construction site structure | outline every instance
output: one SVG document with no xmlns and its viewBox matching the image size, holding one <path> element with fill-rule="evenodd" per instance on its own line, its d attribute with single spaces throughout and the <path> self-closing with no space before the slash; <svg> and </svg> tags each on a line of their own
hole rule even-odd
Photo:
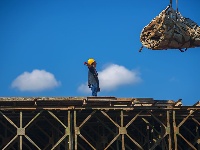
<svg viewBox="0 0 200 150">
<path fill-rule="evenodd" d="M 200 103 L 198 102 L 191 106 L 183 106 L 181 99 L 176 101 L 172 100 L 155 100 L 152 98 L 127 98 L 105 97 L 0 97 L 0 149 L 3 150 L 200 150 Z"/>
</svg>

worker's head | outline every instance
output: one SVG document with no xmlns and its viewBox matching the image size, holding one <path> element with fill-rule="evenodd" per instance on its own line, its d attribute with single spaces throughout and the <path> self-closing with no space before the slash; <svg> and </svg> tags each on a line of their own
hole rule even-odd
<svg viewBox="0 0 200 150">
<path fill-rule="evenodd" d="M 88 65 L 91 65 L 96 64 L 95 60 L 92 58 L 88 59 L 88 63 L 87 61 Z"/>
</svg>

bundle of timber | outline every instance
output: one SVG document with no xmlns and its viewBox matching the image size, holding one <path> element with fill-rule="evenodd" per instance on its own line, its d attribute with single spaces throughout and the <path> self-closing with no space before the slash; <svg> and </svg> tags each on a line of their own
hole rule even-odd
<svg viewBox="0 0 200 150">
<path fill-rule="evenodd" d="M 182 49 L 192 48 L 195 47 L 199 47 L 200 45 L 200 26 L 198 26 L 195 22 L 188 18 L 183 17 L 180 13 L 180 12 L 175 11 L 172 7 L 169 6 L 165 9 L 155 18 L 146 26 L 143 29 L 140 36 L 140 40 L 143 46 L 144 46 L 149 49 L 156 50 L 177 49 L 183 51 Z M 141 47 L 140 52 L 142 49 Z"/>
</svg>

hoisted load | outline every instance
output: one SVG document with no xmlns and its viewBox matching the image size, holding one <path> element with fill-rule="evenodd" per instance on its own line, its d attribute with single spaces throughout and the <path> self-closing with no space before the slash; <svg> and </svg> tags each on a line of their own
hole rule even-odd
<svg viewBox="0 0 200 150">
<path fill-rule="evenodd" d="M 172 8 L 172 0 L 171 0 L 169 6 L 165 9 L 155 18 L 146 26 L 143 29 L 140 36 L 140 40 L 142 44 L 143 45 L 139 51 L 140 53 L 143 47 L 143 46 L 149 49 L 156 50 L 178 49 L 182 52 L 184 51 L 183 49 L 187 50 L 187 48 L 191 48 L 198 47 L 200 46 L 200 26 L 196 23 L 190 19 L 183 17 L 178 11 L 178 7 L 176 11 Z"/>
</svg>

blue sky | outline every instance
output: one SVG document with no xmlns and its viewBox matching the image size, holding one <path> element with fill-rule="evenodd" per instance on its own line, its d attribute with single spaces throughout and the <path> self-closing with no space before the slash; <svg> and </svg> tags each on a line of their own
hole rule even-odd
<svg viewBox="0 0 200 150">
<path fill-rule="evenodd" d="M 0 97 L 23 96 L 21 97 L 50 96 L 60 97 L 67 96 L 90 96 L 91 93 L 87 86 L 87 67 L 82 64 L 90 58 L 94 58 L 97 62 L 97 70 L 99 74 L 101 93 L 100 91 L 99 96 L 111 96 L 127 98 L 131 97 L 142 98 L 153 98 L 156 100 L 175 100 L 182 99 L 183 105 L 192 105 L 200 99 L 200 65 L 199 60 L 200 52 L 200 48 L 192 48 L 183 53 L 178 50 L 155 51 L 144 48 L 140 54 L 138 51 L 141 47 L 140 34 L 143 28 L 164 9 L 169 5 L 169 0 L 145 0 L 141 1 L 129 0 L 46 0 L 0 0 L 0 53 L 1 57 L 0 62 Z M 196 0 L 179 1 L 178 6 L 180 12 L 184 17 L 188 17 L 200 25 L 199 8 L 200 2 Z M 174 0 L 173 5 L 174 9 L 176 8 Z"/>
</svg>

